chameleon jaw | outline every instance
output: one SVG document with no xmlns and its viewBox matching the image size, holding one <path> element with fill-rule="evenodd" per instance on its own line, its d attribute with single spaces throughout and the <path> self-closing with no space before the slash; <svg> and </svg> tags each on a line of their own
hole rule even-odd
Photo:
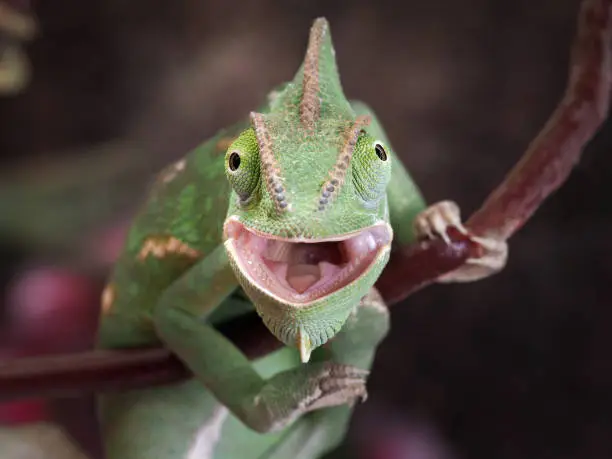
<svg viewBox="0 0 612 459">
<path fill-rule="evenodd" d="M 269 295 L 278 298 L 284 302 L 302 306 L 326 296 L 354 282 L 372 266 L 380 254 L 389 248 L 393 232 L 387 223 L 382 223 L 351 233 L 324 239 L 292 239 L 269 235 L 250 229 L 237 220 L 231 219 L 226 222 L 224 229 L 226 240 L 225 244 L 229 254 L 247 279 Z"/>
</svg>

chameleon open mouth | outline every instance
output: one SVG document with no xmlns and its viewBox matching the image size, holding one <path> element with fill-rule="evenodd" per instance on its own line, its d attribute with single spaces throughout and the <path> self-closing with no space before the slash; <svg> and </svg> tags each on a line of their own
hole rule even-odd
<svg viewBox="0 0 612 459">
<path fill-rule="evenodd" d="M 357 232 L 337 237 L 313 240 L 309 239 L 292 240 L 264 234 L 248 228 L 236 220 L 229 220 L 225 226 L 225 233 L 229 250 L 242 271 L 263 290 L 292 303 L 305 303 L 321 298 L 351 283 L 364 274 L 390 243 L 392 236 L 390 228 L 387 224 L 381 224 L 366 228 Z"/>
</svg>

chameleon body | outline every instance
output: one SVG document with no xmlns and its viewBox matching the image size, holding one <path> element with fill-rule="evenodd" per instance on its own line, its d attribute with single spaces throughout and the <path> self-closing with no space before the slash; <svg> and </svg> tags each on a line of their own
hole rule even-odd
<svg viewBox="0 0 612 459">
<path fill-rule="evenodd" d="M 294 79 L 271 92 L 266 104 L 244 121 L 220 133 L 165 170 L 158 177 L 126 240 L 125 248 L 103 293 L 98 343 L 102 348 L 124 348 L 161 343 L 169 348 L 195 373 L 193 380 L 164 387 L 100 396 L 100 412 L 108 459 L 233 458 L 315 458 L 336 445 L 343 437 L 354 402 L 366 397 L 365 382 L 376 348 L 389 328 L 388 311 L 373 286 L 388 259 L 392 240 L 400 244 L 410 244 L 424 229 L 414 221 L 426 206 L 415 184 L 392 151 L 388 139 L 372 111 L 364 103 L 347 101 L 340 83 L 328 23 L 318 18 L 312 27 L 305 58 Z M 234 345 L 214 329 L 214 325 L 254 308 L 272 333 L 288 346 L 252 363 Z"/>
</svg>

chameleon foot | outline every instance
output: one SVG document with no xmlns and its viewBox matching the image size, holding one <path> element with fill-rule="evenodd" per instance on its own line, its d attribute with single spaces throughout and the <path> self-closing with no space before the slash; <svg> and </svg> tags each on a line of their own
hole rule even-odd
<svg viewBox="0 0 612 459">
<path fill-rule="evenodd" d="M 308 411 L 317 409 L 345 404 L 352 405 L 358 398 L 362 403 L 367 399 L 366 378 L 369 372 L 352 366 L 328 363 L 318 377 L 316 383 L 319 387 L 313 392 L 314 398 L 306 403 L 306 407 Z"/>
<path fill-rule="evenodd" d="M 257 430 L 268 432 L 280 430 L 305 413 L 323 408 L 347 404 L 352 406 L 358 399 L 363 401 L 367 398 L 366 383 L 366 378 L 369 372 L 355 367 L 330 362 L 303 365 L 276 375 L 269 380 L 255 400 L 255 404 L 258 409 L 258 417 L 265 413 L 265 420 L 260 418 L 253 423 Z"/>
<path fill-rule="evenodd" d="M 470 258 L 460 267 L 455 270 L 441 276 L 436 281 L 441 282 L 469 282 L 485 278 L 498 272 L 505 266 L 508 254 L 508 247 L 506 241 L 470 235 L 462 223 L 460 215 L 460 210 L 457 204 L 451 201 L 442 201 L 429 207 L 416 216 L 414 225 L 417 237 L 432 239 L 436 237 L 442 238 L 448 244 L 452 243 L 447 232 L 449 227 L 454 227 L 463 234 L 469 236 L 470 240 L 480 246 L 482 253 L 480 257 Z"/>
<path fill-rule="evenodd" d="M 447 233 L 449 227 L 454 227 L 462 233 L 467 235 L 468 231 L 462 224 L 460 216 L 460 210 L 457 204 L 452 201 L 442 201 L 428 207 L 416 216 L 414 224 L 416 234 L 419 239 L 431 239 L 438 237 L 442 238 L 448 245 L 451 241 Z"/>
</svg>

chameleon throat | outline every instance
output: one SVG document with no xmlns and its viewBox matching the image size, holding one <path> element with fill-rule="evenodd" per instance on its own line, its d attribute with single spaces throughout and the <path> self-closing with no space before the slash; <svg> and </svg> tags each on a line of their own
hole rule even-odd
<svg viewBox="0 0 612 459">
<path fill-rule="evenodd" d="M 365 273 L 375 261 L 377 257 L 391 242 L 392 234 L 387 224 L 380 224 L 349 234 L 332 238 L 307 240 L 307 239 L 293 240 L 265 234 L 249 229 L 237 220 L 229 220 L 225 226 L 226 242 L 243 272 L 261 288 L 287 301 L 294 303 L 307 303 L 321 298 L 346 286 Z"/>
</svg>

